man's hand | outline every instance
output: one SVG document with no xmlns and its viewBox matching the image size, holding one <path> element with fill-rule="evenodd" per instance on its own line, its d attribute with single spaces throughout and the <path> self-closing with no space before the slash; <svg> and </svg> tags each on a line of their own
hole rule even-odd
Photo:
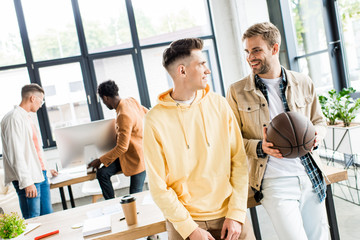
<svg viewBox="0 0 360 240">
<path fill-rule="evenodd" d="M 94 168 L 92 170 L 92 172 L 95 172 L 95 169 L 98 170 L 101 164 L 101 163 L 100 159 L 97 159 L 93 160 L 93 161 L 89 163 L 87 168 L 92 168 L 90 167 Z"/>
<path fill-rule="evenodd" d="M 278 158 L 283 158 L 283 157 L 279 150 L 271 148 L 271 147 L 275 146 L 270 142 L 267 142 L 266 140 L 267 136 L 266 134 L 267 128 L 265 127 L 263 127 L 263 133 L 262 148 L 263 152 L 271 156 Z"/>
<path fill-rule="evenodd" d="M 316 131 L 315 132 L 315 137 L 314 144 L 311 150 L 309 151 L 311 152 L 315 149 L 317 148 L 320 143 L 320 141 L 317 135 L 318 135 Z"/>
<path fill-rule="evenodd" d="M 52 169 L 50 171 L 53 177 L 55 177 L 59 174 L 58 173 L 56 170 Z"/>
<path fill-rule="evenodd" d="M 209 232 L 198 227 L 199 228 L 197 228 L 189 235 L 189 239 L 192 240 L 215 240 L 215 239 Z"/>
<path fill-rule="evenodd" d="M 221 239 L 222 239 L 229 240 L 237 240 L 239 237 L 241 233 L 242 229 L 242 225 L 240 222 L 230 219 L 226 218 L 223 224 L 222 230 L 221 233 Z M 226 239 L 225 239 L 225 235 L 226 235 Z"/>
<path fill-rule="evenodd" d="M 35 185 L 33 184 L 25 188 L 26 197 L 29 198 L 33 198 L 37 197 L 37 190 Z"/>
</svg>

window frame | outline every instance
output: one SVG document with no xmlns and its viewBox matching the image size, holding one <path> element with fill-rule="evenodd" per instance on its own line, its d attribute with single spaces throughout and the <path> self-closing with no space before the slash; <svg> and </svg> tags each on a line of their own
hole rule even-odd
<svg viewBox="0 0 360 240">
<path fill-rule="evenodd" d="M 299 59 L 324 53 L 324 52 L 328 52 L 329 59 L 334 88 L 339 91 L 350 86 L 349 80 L 349 76 L 346 65 L 346 59 L 344 53 L 344 47 L 341 30 L 341 26 L 337 4 L 337 0 L 321 0 L 323 6 L 322 13 L 326 37 L 328 48 L 303 55 L 298 55 L 297 52 L 296 40 L 294 35 L 295 31 L 293 24 L 289 19 L 292 19 L 290 6 L 289 4 L 289 0 L 267 0 L 268 9 L 270 18 L 270 21 L 278 27 L 282 36 L 282 43 L 281 50 L 285 51 L 280 56 L 280 62 L 290 70 L 299 71 L 299 66 L 298 61 Z"/>
<path fill-rule="evenodd" d="M 93 60 L 97 59 L 125 55 L 131 55 L 133 61 L 135 73 L 137 81 L 141 104 L 148 108 L 151 106 L 142 56 L 142 50 L 162 46 L 167 46 L 171 42 L 165 42 L 141 46 L 137 31 L 134 12 L 132 4 L 132 0 L 125 0 L 126 9 L 128 17 L 133 47 L 129 48 L 102 52 L 89 53 L 86 42 L 84 29 L 79 8 L 78 0 L 70 0 L 72 8 L 80 49 L 80 55 L 70 57 L 40 61 L 34 61 L 32 53 L 21 0 L 13 0 L 16 14 L 26 63 L 7 66 L 0 66 L 0 71 L 22 67 L 26 67 L 29 75 L 30 83 L 36 83 L 42 86 L 39 72 L 39 68 L 77 62 L 80 63 L 84 84 L 85 90 L 87 97 L 87 103 L 91 121 L 105 119 L 97 92 L 97 84 Z M 209 14 L 209 18 L 211 30 L 211 34 L 206 36 L 198 36 L 204 40 L 211 40 L 214 46 L 215 62 L 210 63 L 213 65 L 216 64 L 218 71 L 218 78 L 221 94 L 225 96 L 225 90 L 222 73 L 220 65 L 217 43 L 215 36 L 210 0 L 205 0 L 207 4 L 207 10 Z M 44 149 L 57 147 L 51 132 L 49 117 L 45 107 L 42 107 L 37 113 Z"/>
</svg>

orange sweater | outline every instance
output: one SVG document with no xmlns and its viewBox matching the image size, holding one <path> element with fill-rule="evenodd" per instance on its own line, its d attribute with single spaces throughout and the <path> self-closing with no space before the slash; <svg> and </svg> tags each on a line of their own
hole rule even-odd
<svg viewBox="0 0 360 240">
<path fill-rule="evenodd" d="M 122 99 L 116 109 L 117 116 L 115 125 L 117 137 L 117 142 L 115 147 L 100 158 L 100 161 L 107 167 L 116 160 L 119 159 L 122 171 L 127 176 L 132 176 L 144 171 L 145 169 L 144 157 L 142 145 L 143 135 L 143 119 L 148 110 L 142 106 L 133 98 L 125 98 L 127 99 Z"/>
</svg>

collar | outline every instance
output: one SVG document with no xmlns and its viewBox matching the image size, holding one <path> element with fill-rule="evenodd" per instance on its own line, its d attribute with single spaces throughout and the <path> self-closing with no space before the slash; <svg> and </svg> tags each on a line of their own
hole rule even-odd
<svg viewBox="0 0 360 240">
<path fill-rule="evenodd" d="M 254 77 L 255 81 L 255 84 L 256 88 L 260 88 L 264 84 L 260 77 L 256 74 Z M 288 82 L 287 80 L 286 73 L 285 75 L 285 70 L 282 66 L 281 69 L 282 84 L 286 87 Z"/>
</svg>

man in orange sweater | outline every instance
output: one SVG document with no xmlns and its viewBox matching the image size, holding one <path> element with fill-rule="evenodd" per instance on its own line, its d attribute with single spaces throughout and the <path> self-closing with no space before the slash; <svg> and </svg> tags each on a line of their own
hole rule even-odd
<svg viewBox="0 0 360 240">
<path fill-rule="evenodd" d="M 142 191 L 146 175 L 142 144 L 143 134 L 143 119 L 148 110 L 142 106 L 133 98 L 121 99 L 118 93 L 118 87 L 114 81 L 109 80 L 102 83 L 98 86 L 98 93 L 104 103 L 110 110 L 115 109 L 117 114 L 116 121 L 116 131 L 117 137 L 116 146 L 98 159 L 93 160 L 87 167 L 90 168 L 97 169 L 97 177 L 105 199 L 110 199 L 115 197 L 110 177 L 121 171 L 123 172 L 125 176 L 130 176 L 130 194 L 140 192 Z M 100 168 L 101 164 L 105 165 Z"/>
</svg>

